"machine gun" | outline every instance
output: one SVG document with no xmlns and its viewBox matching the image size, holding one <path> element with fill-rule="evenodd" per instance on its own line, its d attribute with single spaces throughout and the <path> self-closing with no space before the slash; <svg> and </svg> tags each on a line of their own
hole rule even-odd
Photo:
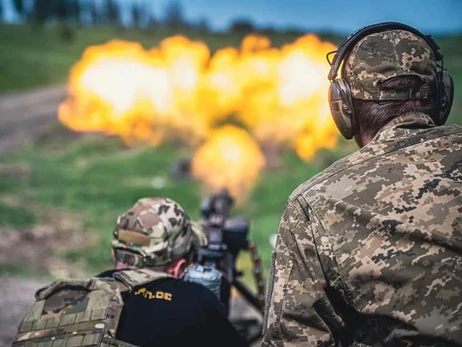
<svg viewBox="0 0 462 347">
<path fill-rule="evenodd" d="M 210 237 L 208 246 L 197 250 L 197 262 L 202 265 L 213 266 L 221 272 L 225 280 L 229 285 L 226 290 L 230 292 L 221 295 L 231 301 L 230 291 L 233 286 L 250 305 L 263 315 L 265 295 L 264 290 L 264 282 L 261 264 L 261 259 L 257 251 L 256 244 L 248 240 L 249 222 L 246 218 L 230 218 L 230 211 L 234 201 L 227 189 L 223 189 L 216 194 L 208 198 L 203 199 L 200 210 L 204 226 L 208 229 Z M 250 252 L 253 264 L 253 273 L 256 285 L 256 294 L 252 293 L 240 279 L 244 273 L 236 268 L 236 263 L 241 251 L 246 251 Z M 262 319 L 244 319 L 231 319 L 232 322 L 249 343 L 255 342 L 261 337 L 262 327 Z M 224 302 L 225 308 L 229 307 L 230 302 Z"/>
</svg>

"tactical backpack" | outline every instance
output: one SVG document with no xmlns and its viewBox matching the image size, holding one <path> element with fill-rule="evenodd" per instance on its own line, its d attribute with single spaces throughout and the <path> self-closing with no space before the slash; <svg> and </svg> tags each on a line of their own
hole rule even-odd
<svg viewBox="0 0 462 347">
<path fill-rule="evenodd" d="M 172 276 L 165 273 L 143 269 L 125 270 L 114 273 L 113 278 L 92 278 L 85 280 L 57 280 L 52 284 L 37 291 L 35 295 L 36 300 L 21 322 L 15 340 L 12 344 L 13 347 L 62 347 L 85 346 L 115 346 L 126 347 L 134 345 L 114 339 L 123 305 L 122 294 L 130 291 L 135 287 L 163 278 Z"/>
</svg>

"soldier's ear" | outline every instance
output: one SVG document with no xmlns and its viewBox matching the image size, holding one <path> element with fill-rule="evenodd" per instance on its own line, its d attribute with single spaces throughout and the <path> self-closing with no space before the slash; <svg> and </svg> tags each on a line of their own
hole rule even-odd
<svg viewBox="0 0 462 347">
<path fill-rule="evenodd" d="M 186 259 L 182 258 L 181 258 L 172 262 L 167 271 L 167 273 L 171 275 L 176 278 L 178 278 L 182 275 L 185 270 L 187 265 L 186 263 Z"/>
<path fill-rule="evenodd" d="M 111 254 L 114 265 L 116 264 L 116 260 L 115 253 L 114 249 L 111 249 Z"/>
</svg>

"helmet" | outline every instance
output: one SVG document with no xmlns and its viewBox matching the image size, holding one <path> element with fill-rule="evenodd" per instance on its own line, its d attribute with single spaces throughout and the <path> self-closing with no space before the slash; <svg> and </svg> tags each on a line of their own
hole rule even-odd
<svg viewBox="0 0 462 347">
<path fill-rule="evenodd" d="M 114 250 L 116 259 L 120 262 L 137 267 L 149 267 L 165 265 L 188 254 L 192 246 L 201 247 L 208 244 L 208 234 L 205 228 L 191 220 L 182 207 L 175 201 L 167 198 L 158 197 L 154 198 L 143 198 L 137 201 L 132 208 L 118 216 L 115 229 L 113 233 L 112 247 Z"/>
</svg>

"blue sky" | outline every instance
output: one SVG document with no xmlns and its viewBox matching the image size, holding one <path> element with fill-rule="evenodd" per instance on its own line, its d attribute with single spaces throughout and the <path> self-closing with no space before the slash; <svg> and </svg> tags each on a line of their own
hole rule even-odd
<svg viewBox="0 0 462 347">
<path fill-rule="evenodd" d="M 190 17 L 196 18 L 202 16 L 208 17 L 213 27 L 221 29 L 227 26 L 232 18 L 239 17 L 245 17 L 250 18 L 260 25 L 272 24 L 280 27 L 291 26 L 299 26 L 309 29 L 325 29 L 349 33 L 360 27 L 373 23 L 385 21 L 400 21 L 424 31 L 435 32 L 462 31 L 462 0 L 345 0 L 235 0 L 231 1 L 221 0 L 185 0 L 181 1 Z M 168 1 L 156 0 L 156 6 L 160 10 Z"/>
<path fill-rule="evenodd" d="M 300 27 L 309 30 L 330 30 L 347 34 L 365 25 L 385 21 L 399 21 L 415 27 L 421 31 L 428 33 L 462 32 L 462 0 L 352 0 L 348 1 L 337 0 L 196 0 L 177 0 L 183 5 L 187 18 L 195 20 L 202 18 L 207 18 L 212 27 L 217 30 L 226 30 L 233 18 L 249 18 L 259 26 Z M 150 5 L 157 18 L 161 16 L 169 0 L 117 0 L 122 3 L 143 2 Z M 14 17 L 11 12 L 11 0 L 0 0 L 6 4 L 8 18 Z"/>
</svg>

